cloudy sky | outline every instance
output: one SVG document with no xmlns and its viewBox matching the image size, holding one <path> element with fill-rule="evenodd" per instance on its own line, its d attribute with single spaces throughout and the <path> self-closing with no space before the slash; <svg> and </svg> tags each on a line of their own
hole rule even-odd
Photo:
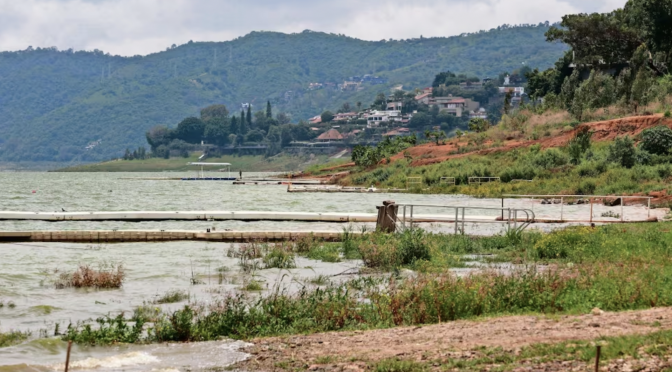
<svg viewBox="0 0 672 372">
<path fill-rule="evenodd" d="M 423 36 L 449 36 L 491 28 L 504 24 L 534 23 L 559 20 L 563 14 L 585 12 L 605 12 L 624 6 L 625 0 L 244 0 L 0 0 L 0 50 L 23 50 L 29 46 L 38 47 L 56 46 L 60 49 L 92 50 L 100 49 L 113 54 L 126 55 L 147 54 L 160 51 L 174 43 L 179 45 L 189 41 L 227 41 L 255 30 L 277 31 L 289 33 L 307 29 L 342 34 L 368 40 L 401 39 Z"/>
</svg>

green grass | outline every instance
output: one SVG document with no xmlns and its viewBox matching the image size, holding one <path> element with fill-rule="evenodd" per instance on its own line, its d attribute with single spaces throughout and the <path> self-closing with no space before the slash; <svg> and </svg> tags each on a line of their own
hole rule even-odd
<svg viewBox="0 0 672 372">
<path fill-rule="evenodd" d="M 158 158 L 152 158 L 144 160 L 116 160 L 77 166 L 56 170 L 60 172 L 150 172 L 173 171 L 197 171 L 193 166 L 186 166 L 188 162 L 198 161 L 199 154 L 195 154 L 187 158 L 172 158 L 168 159 Z M 270 158 L 262 156 L 239 156 L 229 155 L 217 158 L 209 158 L 205 161 L 231 163 L 232 175 L 238 176 L 238 171 L 249 172 L 284 171 L 294 171 L 325 162 L 328 156 L 318 155 L 312 160 L 304 156 L 281 155 Z"/>
<path fill-rule="evenodd" d="M 190 297 L 189 293 L 185 291 L 178 290 L 174 290 L 166 293 L 162 296 L 156 299 L 153 303 L 160 304 L 168 304 L 180 302 L 189 299 Z"/>
<path fill-rule="evenodd" d="M 509 314 L 569 314 L 586 313 L 596 307 L 608 311 L 620 311 L 672 305 L 672 223 L 609 226 L 596 228 L 571 228 L 544 235 L 537 233 L 492 237 L 472 238 L 465 236 L 447 236 L 421 233 L 388 235 L 374 234 L 354 242 L 368 265 L 381 270 L 408 267 L 418 270 L 418 275 L 400 280 L 394 275 L 379 278 L 365 277 L 338 284 L 307 288 L 294 295 L 280 290 L 260 297 L 248 298 L 244 293 L 219 300 L 208 307 L 211 311 L 205 311 L 196 303 L 171 314 L 163 314 L 156 319 L 156 326 L 161 332 L 150 330 L 142 342 L 200 341 L 226 337 L 241 339 L 276 335 L 390 327 L 443 322 L 461 319 Z M 449 256 L 493 251 L 501 258 L 508 258 L 527 265 L 508 273 L 485 271 L 462 277 L 451 275 L 443 266 Z M 542 271 L 538 270 L 536 264 L 555 264 Z M 188 322 L 177 324 L 175 319 L 189 318 Z M 76 328 L 70 333 L 74 338 L 79 333 Z M 370 265 L 382 262 L 382 266 Z"/>
<path fill-rule="evenodd" d="M 252 280 L 243 285 L 241 289 L 245 291 L 262 291 L 263 287 L 261 282 L 254 280 Z"/>
<path fill-rule="evenodd" d="M 30 332 L 11 331 L 6 333 L 0 333 L 0 348 L 12 346 L 20 343 L 26 340 L 30 337 Z"/>
</svg>

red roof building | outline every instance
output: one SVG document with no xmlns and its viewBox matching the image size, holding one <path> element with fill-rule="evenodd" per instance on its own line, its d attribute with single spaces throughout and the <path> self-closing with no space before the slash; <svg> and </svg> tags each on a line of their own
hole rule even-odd
<svg viewBox="0 0 672 372">
<path fill-rule="evenodd" d="M 318 135 L 317 141 L 322 142 L 342 141 L 343 140 L 343 136 L 335 129 L 331 129 L 323 133 L 319 136 Z"/>
</svg>

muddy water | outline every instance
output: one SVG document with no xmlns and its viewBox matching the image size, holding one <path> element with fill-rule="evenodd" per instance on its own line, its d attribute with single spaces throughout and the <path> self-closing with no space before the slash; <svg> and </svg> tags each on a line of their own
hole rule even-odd
<svg viewBox="0 0 672 372">
<path fill-rule="evenodd" d="M 171 242 L 167 243 L 131 243 L 108 245 L 57 243 L 0 244 L 0 300 L 4 305 L 0 310 L 0 333 L 13 329 L 33 332 L 31 340 L 18 346 L 0 349 L 0 371 L 61 371 L 65 353 L 65 344 L 55 339 L 37 339 L 41 332 L 53 336 L 57 323 L 61 332 L 68 324 L 126 311 L 145 304 L 174 310 L 186 304 L 152 305 L 154 299 L 172 290 L 189 291 L 191 301 L 209 302 L 240 288 L 252 275 L 240 273 L 237 259 L 227 257 L 227 251 L 235 246 L 223 243 Z M 194 182 L 121 179 L 127 177 L 173 177 L 183 175 L 172 173 L 146 174 L 120 174 L 0 173 L 0 210 L 43 211 L 203 210 L 239 210 L 329 212 L 376 212 L 375 207 L 385 200 L 409 203 L 498 207 L 502 201 L 449 195 L 287 193 L 284 186 L 235 186 L 227 182 Z M 224 367 L 246 356 L 238 351 L 240 343 L 221 341 L 211 343 L 93 348 L 76 347 L 73 352 L 74 371 L 196 371 Z M 202 221 L 132 222 L 60 222 L 0 221 L 0 230 L 151 229 L 193 229 L 286 230 L 306 231 L 343 229 L 343 224 L 288 222 L 206 222 Z M 122 289 L 105 291 L 57 289 L 53 283 L 59 272 L 72 272 L 79 264 L 101 265 L 124 264 L 127 276 Z M 361 262 L 353 261 L 329 264 L 298 258 L 296 270 L 259 270 L 253 274 L 264 286 L 272 287 L 278 283 L 290 289 L 309 284 L 309 278 L 321 275 L 333 275 L 358 267 Z M 560 206 L 544 206 L 523 200 L 511 200 L 505 206 L 534 208 L 538 217 L 559 218 Z M 466 224 L 465 231 L 474 234 L 496 234 L 504 227 L 497 224 Z M 588 218 L 590 211 L 586 206 L 564 206 L 565 218 Z M 626 219 L 646 217 L 647 211 L 640 207 L 626 207 Z M 452 225 L 428 224 L 422 227 L 436 231 L 452 231 Z M 620 207 L 595 206 L 594 217 L 606 211 L 620 212 Z M 416 213 L 441 213 L 440 209 L 425 208 Z M 557 228 L 561 225 L 535 225 L 543 229 Z M 200 281 L 201 285 L 192 285 L 192 277 Z M 473 214 L 497 213 L 473 210 Z M 664 215 L 664 211 L 653 210 L 654 215 Z"/>
</svg>

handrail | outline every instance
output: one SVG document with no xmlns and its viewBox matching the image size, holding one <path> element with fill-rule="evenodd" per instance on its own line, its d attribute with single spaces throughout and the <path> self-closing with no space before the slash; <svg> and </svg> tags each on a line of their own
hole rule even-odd
<svg viewBox="0 0 672 372">
<path fill-rule="evenodd" d="M 456 235 L 460 230 L 459 226 L 461 223 L 461 232 L 464 233 L 464 227 L 468 216 L 465 216 L 466 209 L 474 210 L 493 211 L 497 211 L 501 212 L 501 220 L 497 219 L 493 221 L 469 221 L 472 222 L 479 222 L 506 223 L 509 230 L 512 230 L 512 222 L 514 231 L 522 231 L 535 221 L 536 216 L 533 210 L 521 208 L 487 207 L 463 206 L 458 206 L 431 204 L 411 204 L 401 203 L 394 206 L 402 208 L 401 220 L 397 214 L 395 223 L 401 221 L 401 229 L 413 229 L 414 215 L 414 210 L 416 207 L 427 208 L 443 208 L 455 210 L 455 217 L 454 222 Z M 519 221 L 518 214 L 525 214 L 525 218 L 522 222 L 520 226 L 518 226 Z M 507 218 L 504 218 L 505 213 Z"/>
<path fill-rule="evenodd" d="M 576 198 L 589 199 L 591 208 L 590 222 L 593 223 L 593 200 L 598 199 L 611 198 L 622 199 L 620 204 L 621 208 L 620 218 L 621 222 L 625 222 L 624 215 L 624 209 L 625 199 L 643 199 L 647 200 L 647 218 L 650 218 L 651 210 L 651 201 L 654 197 L 646 196 L 610 195 L 602 196 L 604 195 L 526 195 L 504 194 L 502 197 L 502 207 L 504 204 L 504 198 L 510 198 L 514 199 L 529 198 L 533 200 L 538 198 L 545 199 L 551 199 L 555 200 L 559 198 L 561 207 L 560 216 L 560 221 L 564 220 L 564 202 L 565 198 Z"/>
</svg>

